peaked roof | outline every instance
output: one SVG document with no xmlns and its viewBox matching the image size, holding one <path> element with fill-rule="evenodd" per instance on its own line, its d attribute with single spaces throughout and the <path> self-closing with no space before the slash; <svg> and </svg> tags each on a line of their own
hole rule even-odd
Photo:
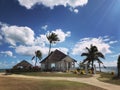
<svg viewBox="0 0 120 90">
<path fill-rule="evenodd" d="M 28 67 L 33 65 L 31 64 L 25 60 L 24 60 L 14 66 L 12 67 L 14 68 L 20 66 L 26 66 L 24 67 L 28 66 Z"/>
<path fill-rule="evenodd" d="M 40 62 L 40 63 L 51 62 L 56 62 L 60 61 L 67 56 L 67 55 L 60 51 L 56 49 L 55 51 L 50 53 L 47 57 Z M 74 58 L 73 60 L 75 61 Z"/>
</svg>

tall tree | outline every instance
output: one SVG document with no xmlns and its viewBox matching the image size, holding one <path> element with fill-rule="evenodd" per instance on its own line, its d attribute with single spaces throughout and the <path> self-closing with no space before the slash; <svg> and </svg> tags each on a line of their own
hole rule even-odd
<svg viewBox="0 0 120 90">
<path fill-rule="evenodd" d="M 50 54 L 51 50 L 51 46 L 52 44 L 58 42 L 56 41 L 60 41 L 57 34 L 56 34 L 52 32 L 53 33 L 50 33 L 47 35 L 46 36 L 50 44 L 49 46 L 49 50 L 48 54 Z"/>
<path fill-rule="evenodd" d="M 118 76 L 120 79 L 120 55 L 119 55 L 117 64 L 118 72 Z"/>
<path fill-rule="evenodd" d="M 35 51 L 35 56 L 32 57 L 32 61 L 35 57 L 35 67 L 37 63 L 37 57 L 40 61 L 42 58 L 42 54 L 40 50 L 36 50 L 38 51 Z"/>
<path fill-rule="evenodd" d="M 83 63 L 88 62 L 88 64 L 92 63 L 92 73 L 94 73 L 93 69 L 94 71 L 94 61 L 98 61 L 98 63 L 102 63 L 103 62 L 99 59 L 102 58 L 104 59 L 105 58 L 103 54 L 100 52 L 99 52 L 97 47 L 92 45 L 92 43 L 90 47 L 91 48 L 86 47 L 87 51 L 86 53 L 82 53 L 81 56 L 86 56 L 86 57 L 83 61 Z"/>
</svg>

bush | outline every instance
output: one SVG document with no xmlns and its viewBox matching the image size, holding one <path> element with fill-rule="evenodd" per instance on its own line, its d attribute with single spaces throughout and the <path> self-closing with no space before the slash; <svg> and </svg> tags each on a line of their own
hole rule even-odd
<svg viewBox="0 0 120 90">
<path fill-rule="evenodd" d="M 85 71 L 83 70 L 81 70 L 80 74 L 84 75 L 85 73 Z"/>
<path fill-rule="evenodd" d="M 78 74 L 80 73 L 76 70 L 74 70 L 74 74 Z"/>
<path fill-rule="evenodd" d="M 111 71 L 111 75 L 114 75 L 116 73 L 112 72 Z"/>
<path fill-rule="evenodd" d="M 92 74 L 92 70 L 89 70 L 88 73 Z"/>
<path fill-rule="evenodd" d="M 14 73 L 18 74 L 24 72 L 35 72 L 42 71 L 40 70 L 42 69 L 37 66 L 29 68 L 26 69 L 24 68 L 11 69 L 6 69 L 6 73 Z"/>
</svg>

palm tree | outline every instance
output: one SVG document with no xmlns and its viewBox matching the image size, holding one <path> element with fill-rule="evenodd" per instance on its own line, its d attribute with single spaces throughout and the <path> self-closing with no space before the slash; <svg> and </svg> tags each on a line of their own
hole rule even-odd
<svg viewBox="0 0 120 90">
<path fill-rule="evenodd" d="M 118 76 L 120 79 L 120 56 L 119 54 L 117 66 L 118 70 Z"/>
<path fill-rule="evenodd" d="M 46 35 L 47 38 L 50 44 L 49 46 L 49 50 L 48 55 L 50 54 L 51 50 L 51 46 L 52 44 L 58 42 L 56 41 L 60 41 L 57 34 L 56 34 L 52 32 L 53 33 L 49 33 L 49 35 Z"/>
<path fill-rule="evenodd" d="M 35 57 L 36 58 L 35 63 L 35 67 L 37 63 L 37 57 L 40 61 L 42 58 L 42 54 L 40 50 L 36 50 L 38 51 L 35 51 L 35 56 L 32 57 L 32 61 Z"/>
<path fill-rule="evenodd" d="M 98 50 L 96 46 L 94 46 L 91 44 L 90 48 L 86 47 L 86 48 L 88 52 L 80 54 L 82 55 L 80 56 L 86 56 L 86 59 L 84 59 L 83 63 L 88 62 L 88 64 L 92 63 L 92 73 L 95 73 L 93 72 L 94 66 L 94 61 L 98 61 L 99 64 L 103 62 L 98 58 L 103 58 L 104 59 L 105 58 L 103 54 L 100 52 Z"/>
</svg>

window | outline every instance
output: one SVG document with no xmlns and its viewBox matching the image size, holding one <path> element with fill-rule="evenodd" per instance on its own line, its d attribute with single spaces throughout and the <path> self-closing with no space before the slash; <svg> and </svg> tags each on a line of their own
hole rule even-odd
<svg viewBox="0 0 120 90">
<path fill-rule="evenodd" d="M 51 66 L 51 68 L 54 68 L 55 67 L 55 63 L 52 63 Z"/>
</svg>

